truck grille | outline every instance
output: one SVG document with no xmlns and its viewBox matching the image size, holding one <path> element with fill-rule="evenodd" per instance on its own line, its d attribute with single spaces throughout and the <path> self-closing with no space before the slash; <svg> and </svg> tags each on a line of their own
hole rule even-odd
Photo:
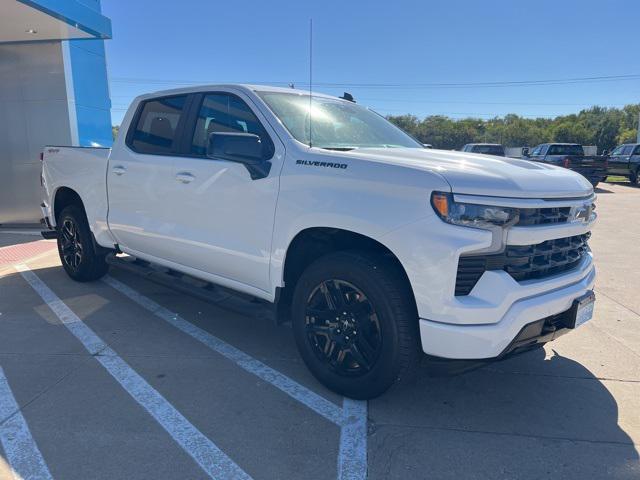
<svg viewBox="0 0 640 480">
<path fill-rule="evenodd" d="M 490 270 L 503 270 L 510 274 L 516 281 L 544 278 L 567 271 L 575 267 L 589 250 L 588 243 L 590 232 L 582 235 L 550 240 L 535 245 L 517 246 L 507 246 L 504 252 L 499 254 L 461 256 L 459 260 L 456 282 L 455 295 L 460 296 L 468 295 L 476 284 L 484 272 Z"/>
<path fill-rule="evenodd" d="M 556 207 L 554 208 L 542 208 L 520 209 L 519 214 L 519 219 L 516 226 L 529 226 L 550 224 L 565 223 L 568 221 L 571 211 L 571 207 Z"/>
</svg>

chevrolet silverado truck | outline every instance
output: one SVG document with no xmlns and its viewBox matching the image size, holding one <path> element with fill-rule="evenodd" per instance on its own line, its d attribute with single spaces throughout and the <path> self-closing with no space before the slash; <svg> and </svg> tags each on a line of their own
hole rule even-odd
<svg viewBox="0 0 640 480">
<path fill-rule="evenodd" d="M 529 160 L 560 166 L 575 171 L 579 173 L 589 180 L 593 187 L 596 187 L 600 181 L 604 181 L 607 176 L 607 161 L 606 157 L 600 156 L 586 156 L 582 145 L 569 143 L 549 143 L 536 146 L 529 154 L 528 149 L 523 151 L 524 157 Z"/>
<path fill-rule="evenodd" d="M 62 266 L 74 281 L 94 281 L 108 272 L 107 256 L 121 253 L 271 302 L 291 325 L 301 357 L 318 380 L 334 391 L 353 398 L 373 398 L 412 374 L 425 354 L 442 359 L 493 360 L 542 345 L 590 320 L 593 311 L 595 270 L 587 240 L 596 218 L 593 188 L 583 176 L 554 165 L 478 154 L 427 149 L 376 113 L 351 101 L 297 90 L 245 85 L 217 85 L 167 91 L 138 97 L 129 108 L 113 148 L 45 147 L 42 172 L 44 221 L 57 239 Z"/>
<path fill-rule="evenodd" d="M 607 171 L 608 175 L 628 177 L 631 183 L 635 185 L 640 184 L 640 143 L 634 144 L 624 144 L 617 147 L 612 151 L 608 158 L 608 167 Z"/>
</svg>

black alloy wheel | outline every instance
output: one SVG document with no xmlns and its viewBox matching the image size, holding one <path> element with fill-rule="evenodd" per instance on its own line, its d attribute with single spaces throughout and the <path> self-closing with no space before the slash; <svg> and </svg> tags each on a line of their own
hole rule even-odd
<svg viewBox="0 0 640 480">
<path fill-rule="evenodd" d="M 328 364 L 331 370 L 342 376 L 360 376 L 370 371 L 374 367 L 380 356 L 383 341 L 379 322 L 373 306 L 364 293 L 351 283 L 337 279 L 329 279 L 316 286 L 308 298 L 305 318 L 307 337 L 317 357 Z"/>
<path fill-rule="evenodd" d="M 62 260 L 66 266 L 74 270 L 77 270 L 82 262 L 84 250 L 80 239 L 79 228 L 74 219 L 70 218 L 66 218 L 60 228 L 61 248 L 61 252 Z"/>
</svg>

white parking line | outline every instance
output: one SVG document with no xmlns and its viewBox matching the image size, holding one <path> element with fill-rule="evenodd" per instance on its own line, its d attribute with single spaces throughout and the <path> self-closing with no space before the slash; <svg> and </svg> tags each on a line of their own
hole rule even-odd
<svg viewBox="0 0 640 480">
<path fill-rule="evenodd" d="M 68 329 L 112 376 L 169 434 L 198 464 L 211 478 L 230 479 L 249 479 L 252 478 L 239 467 L 210 440 L 205 436 L 124 361 L 92 330 L 34 273 L 24 264 L 14 266 L 60 320 Z"/>
<path fill-rule="evenodd" d="M 29 428 L 16 402 L 2 368 L 0 366 L 0 440 L 15 480 L 27 479 L 40 480 L 48 480 L 53 479 L 39 449 L 31 435 Z"/>
<path fill-rule="evenodd" d="M 290 378 L 259 361 L 220 339 L 196 326 L 128 286 L 110 276 L 106 276 L 103 281 L 136 303 L 183 332 L 235 363 L 242 368 L 276 387 L 325 418 L 338 425 L 342 425 L 343 417 L 342 409 L 329 401 Z"/>
<path fill-rule="evenodd" d="M 217 352 L 247 371 L 269 383 L 341 428 L 338 462 L 338 479 L 343 480 L 360 480 L 366 478 L 367 470 L 367 402 L 344 398 L 343 409 L 339 407 L 290 378 L 266 365 L 215 336 L 196 326 L 147 297 L 121 282 L 110 276 L 105 276 L 104 282 L 153 314 Z"/>
<path fill-rule="evenodd" d="M 339 455 L 338 456 L 338 480 L 362 480 L 366 478 L 367 466 L 367 403 L 363 401 L 359 401 L 345 398 L 343 402 L 344 422 L 341 429 Z"/>
</svg>

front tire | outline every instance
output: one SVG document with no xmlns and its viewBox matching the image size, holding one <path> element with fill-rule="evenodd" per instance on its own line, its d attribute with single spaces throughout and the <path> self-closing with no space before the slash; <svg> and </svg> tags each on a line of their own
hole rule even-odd
<svg viewBox="0 0 640 480">
<path fill-rule="evenodd" d="M 359 399 L 369 399 L 379 396 L 397 382 L 411 377 L 421 357 L 418 329 L 418 317 L 413 297 L 404 274 L 397 265 L 381 256 L 372 256 L 349 252 L 338 252 L 321 257 L 305 270 L 296 285 L 292 305 L 292 321 L 295 339 L 304 362 L 316 378 L 331 390 L 348 397 Z"/>
<path fill-rule="evenodd" d="M 81 282 L 93 281 L 102 277 L 107 273 L 109 266 L 106 260 L 106 254 L 96 252 L 96 248 L 92 236 L 84 211 L 79 206 L 71 205 L 64 209 L 57 220 L 58 240 L 58 250 L 63 267 L 68 275 L 74 280 Z"/>
</svg>

